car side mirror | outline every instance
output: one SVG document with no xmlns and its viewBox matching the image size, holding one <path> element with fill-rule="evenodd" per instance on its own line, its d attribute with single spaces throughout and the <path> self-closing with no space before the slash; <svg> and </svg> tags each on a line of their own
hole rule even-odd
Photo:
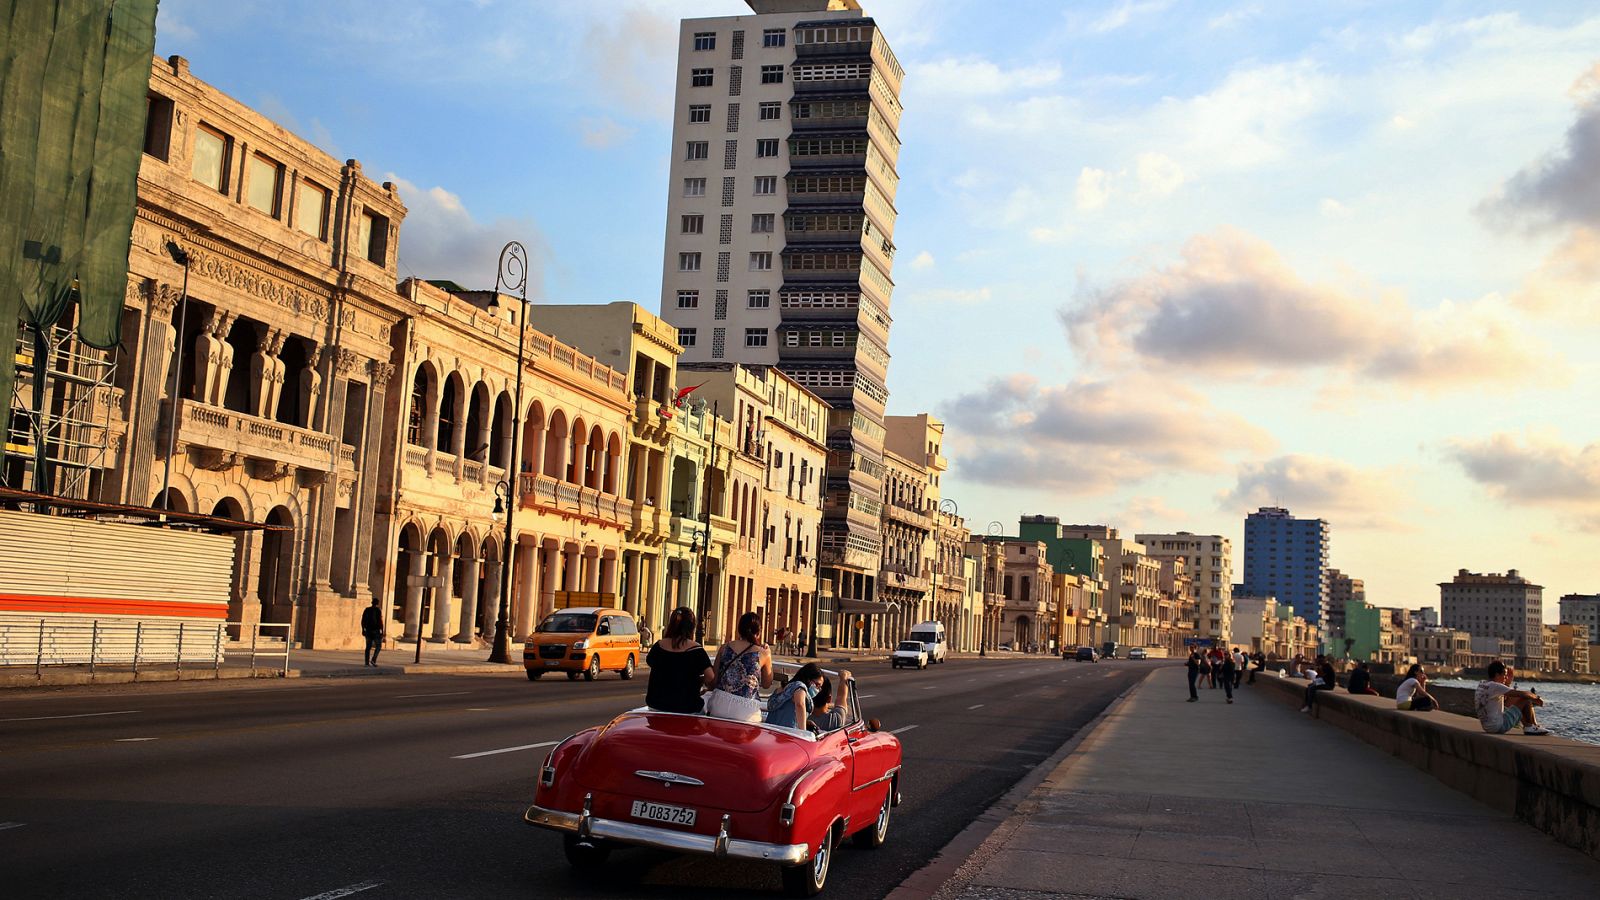
<svg viewBox="0 0 1600 900">
<path fill-rule="evenodd" d="M 869 718 L 866 723 L 867 730 L 871 733 L 878 733 L 881 729 L 881 724 L 879 720 L 875 718 Z"/>
</svg>

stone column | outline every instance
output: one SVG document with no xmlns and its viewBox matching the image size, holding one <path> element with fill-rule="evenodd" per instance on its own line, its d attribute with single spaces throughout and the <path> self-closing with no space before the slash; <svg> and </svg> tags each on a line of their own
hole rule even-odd
<svg viewBox="0 0 1600 900">
<path fill-rule="evenodd" d="M 621 600 L 616 581 L 617 561 L 615 555 L 602 556 L 600 562 L 600 585 L 599 589 L 603 592 L 618 594 Z"/>
<path fill-rule="evenodd" d="M 333 414 L 337 409 L 342 410 L 344 399 L 343 385 L 359 358 L 355 358 L 337 375 L 344 376 L 335 380 L 333 396 L 330 401 L 330 415 L 326 424 L 319 428 L 317 415 L 323 379 L 318 365 L 319 351 L 314 347 L 308 356 L 299 388 L 299 395 L 295 400 L 303 414 L 303 420 L 308 428 L 336 435 L 336 429 L 342 425 L 342 418 L 336 418 Z M 341 354 L 351 353 L 341 349 Z"/>
<path fill-rule="evenodd" d="M 641 596 L 639 581 L 641 577 L 641 557 L 639 551 L 624 551 L 623 562 L 623 589 L 624 593 L 623 604 L 624 608 L 637 617 L 641 617 L 643 612 L 640 604 Z"/>
<path fill-rule="evenodd" d="M 279 362 L 276 357 L 283 344 L 284 336 L 280 330 L 271 330 L 261 341 L 250 362 L 251 388 L 250 414 L 260 418 L 271 418 L 276 408 L 278 394 L 282 381 L 278 371 Z"/>
<path fill-rule="evenodd" d="M 583 590 L 590 593 L 598 592 L 601 588 L 599 551 L 593 548 L 586 548 L 583 552 Z"/>
<path fill-rule="evenodd" d="M 315 410 L 318 391 L 307 392 L 307 385 L 313 382 L 320 386 L 321 376 L 315 373 L 315 367 L 309 360 L 307 366 L 308 378 L 302 380 L 300 403 L 308 411 L 307 428 L 328 435 L 331 439 L 330 475 L 315 493 L 314 520 L 311 530 L 312 535 L 313 567 L 310 602 L 314 604 L 337 595 L 331 582 L 335 539 L 335 523 L 339 497 L 341 436 L 350 375 L 364 362 L 358 354 L 342 348 L 332 348 L 334 374 L 331 399 L 327 407 L 326 425 L 321 425 L 308 415 Z M 351 514 L 358 514 L 358 495 L 351 495 Z"/>
<path fill-rule="evenodd" d="M 548 543 L 539 548 L 543 558 L 543 568 L 539 592 L 539 609 L 542 615 L 554 609 L 555 594 L 557 587 L 562 556 L 559 544 Z"/>
<path fill-rule="evenodd" d="M 476 617 L 479 588 L 479 562 L 476 551 L 462 558 L 463 574 L 463 588 L 460 602 L 459 629 L 453 640 L 458 643 L 471 643 L 475 636 L 474 622 Z"/>
<path fill-rule="evenodd" d="M 574 545 L 567 545 L 562 548 L 563 567 L 562 590 L 569 592 L 581 591 L 580 583 L 581 571 L 581 557 L 579 549 Z"/>
<path fill-rule="evenodd" d="M 438 557 L 438 565 L 434 578 L 435 584 L 433 591 L 432 633 L 430 641 L 436 643 L 443 643 L 447 638 L 450 625 L 454 558 L 453 551 Z"/>
<path fill-rule="evenodd" d="M 392 364 L 369 359 L 367 365 L 369 380 L 365 428 L 360 443 L 355 449 L 355 463 L 358 471 L 357 492 L 359 503 L 356 512 L 356 537 L 353 550 L 354 559 L 350 569 L 353 574 L 353 594 L 359 597 L 367 594 L 370 575 L 377 500 L 379 455 L 369 449 L 379 446 L 378 437 L 382 433 L 386 386 L 395 370 Z"/>
<path fill-rule="evenodd" d="M 120 499 L 129 504 L 148 505 L 159 489 L 157 458 L 158 445 L 164 453 L 164 434 L 159 426 L 162 414 L 162 400 L 169 382 L 169 369 L 176 344 L 176 329 L 170 320 L 181 296 L 180 288 L 148 280 L 143 289 L 147 304 L 140 358 L 130 363 L 138 366 L 134 382 L 136 393 L 131 410 L 130 433 L 123 453 L 129 470 Z"/>
<path fill-rule="evenodd" d="M 501 580 L 504 564 L 501 560 L 486 560 L 484 564 L 485 570 L 483 582 L 483 592 L 480 598 L 480 606 L 479 627 L 482 634 L 492 637 L 497 628 L 501 590 Z M 513 623 L 508 622 L 508 631 Z"/>
<path fill-rule="evenodd" d="M 525 640 L 537 624 L 543 604 L 538 586 L 538 562 L 543 549 L 537 540 L 517 543 L 516 578 L 514 585 L 518 597 L 513 635 L 518 640 Z"/>
<path fill-rule="evenodd" d="M 410 641 L 418 639 L 423 593 L 423 580 L 425 576 L 425 566 L 427 551 L 419 548 L 412 553 L 407 573 L 405 605 L 404 616 L 405 622 L 402 640 Z"/>
<path fill-rule="evenodd" d="M 193 347 L 195 380 L 194 399 L 213 406 L 223 406 L 227 383 L 233 360 L 233 349 L 225 340 L 233 317 L 231 313 L 213 308 L 202 321 Z"/>
</svg>

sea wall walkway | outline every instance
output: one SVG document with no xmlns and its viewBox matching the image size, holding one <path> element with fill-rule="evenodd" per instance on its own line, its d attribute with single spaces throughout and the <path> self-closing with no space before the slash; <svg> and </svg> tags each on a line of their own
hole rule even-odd
<svg viewBox="0 0 1600 900">
<path fill-rule="evenodd" d="M 1033 900 L 1046 896 L 1140 898 L 1228 897 L 1273 900 L 1304 897 L 1471 898 L 1593 897 L 1600 882 L 1600 863 L 1345 732 L 1282 703 L 1274 685 L 1244 686 L 1227 705 L 1220 690 L 1202 690 L 1200 702 L 1188 703 L 1183 668 L 1158 668 L 1138 689 L 1111 708 L 1101 722 L 937 889 L 914 875 L 892 898 L 934 897 L 967 900 Z M 950 860 L 935 860 L 931 868 L 950 867 Z"/>
</svg>

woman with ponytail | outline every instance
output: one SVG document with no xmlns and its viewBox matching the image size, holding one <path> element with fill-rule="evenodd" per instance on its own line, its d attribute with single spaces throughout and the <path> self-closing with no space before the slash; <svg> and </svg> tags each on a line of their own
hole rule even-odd
<svg viewBox="0 0 1600 900">
<path fill-rule="evenodd" d="M 698 713 L 702 711 L 701 691 L 715 686 L 716 673 L 704 648 L 695 638 L 697 624 L 694 612 L 686 607 L 680 607 L 671 614 L 662 638 L 649 650 L 646 660 L 650 670 L 645 703 L 652 709 L 669 712 Z"/>
</svg>

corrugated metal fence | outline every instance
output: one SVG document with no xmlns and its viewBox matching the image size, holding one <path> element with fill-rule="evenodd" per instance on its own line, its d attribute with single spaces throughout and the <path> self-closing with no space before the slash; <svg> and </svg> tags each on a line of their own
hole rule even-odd
<svg viewBox="0 0 1600 900">
<path fill-rule="evenodd" d="M 85 666 L 92 673 L 102 669 L 129 669 L 134 673 L 162 669 L 197 671 L 210 670 L 218 676 L 230 656 L 253 670 L 271 668 L 287 674 L 289 664 L 288 623 L 256 623 L 248 625 L 210 620 L 154 620 L 0 614 L 0 666 L 30 668 L 40 675 L 46 667 Z M 238 629 L 242 639 L 236 642 L 228 638 L 229 627 Z"/>
</svg>

